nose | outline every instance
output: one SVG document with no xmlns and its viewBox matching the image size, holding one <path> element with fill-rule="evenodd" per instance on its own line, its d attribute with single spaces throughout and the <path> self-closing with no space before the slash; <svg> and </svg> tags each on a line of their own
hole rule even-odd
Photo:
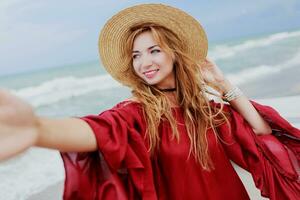
<svg viewBox="0 0 300 200">
<path fill-rule="evenodd" d="M 142 68 L 145 69 L 146 69 L 152 66 L 153 62 L 151 56 L 147 55 L 144 55 L 142 58 Z"/>
</svg>

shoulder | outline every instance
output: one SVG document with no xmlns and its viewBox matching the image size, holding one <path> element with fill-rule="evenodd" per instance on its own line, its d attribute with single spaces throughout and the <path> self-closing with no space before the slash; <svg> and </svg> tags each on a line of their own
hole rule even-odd
<svg viewBox="0 0 300 200">
<path fill-rule="evenodd" d="M 137 97 L 131 96 L 133 97 L 130 97 L 124 100 L 125 101 L 133 102 L 138 103 L 140 103 L 140 101 Z"/>
<path fill-rule="evenodd" d="M 112 109 L 123 110 L 123 109 L 128 110 L 133 109 L 137 109 L 142 107 L 141 102 L 134 98 L 129 98 L 127 99 L 126 99 L 116 104 Z"/>
<path fill-rule="evenodd" d="M 139 128 L 137 129 L 142 130 L 145 125 L 144 111 L 140 102 L 129 100 L 131 99 L 127 99 L 122 101 L 117 104 L 112 108 L 106 111 L 106 114 L 108 111 L 108 115 L 113 116 L 113 118 L 119 122 L 119 123 L 122 122 L 126 123 L 128 127 L 135 128 Z"/>
<path fill-rule="evenodd" d="M 132 110 L 141 109 L 142 107 L 142 105 L 140 101 L 135 97 L 132 97 L 128 98 L 122 101 L 115 105 L 112 109 L 123 110 L 130 110 L 134 109 Z"/>
<path fill-rule="evenodd" d="M 141 116 L 142 116 L 143 111 L 141 103 L 135 100 L 131 99 L 126 99 L 118 103 L 110 109 L 108 110 L 106 110 L 106 112 L 113 113 L 128 120 L 131 118 L 135 118 Z"/>
</svg>

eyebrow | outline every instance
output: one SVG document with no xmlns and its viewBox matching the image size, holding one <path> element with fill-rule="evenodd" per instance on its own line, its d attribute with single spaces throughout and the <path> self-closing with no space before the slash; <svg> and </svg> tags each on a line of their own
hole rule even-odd
<svg viewBox="0 0 300 200">
<path fill-rule="evenodd" d="M 155 45 L 151 46 L 147 49 L 150 50 L 154 48 L 154 47 L 158 47 L 160 45 Z M 132 53 L 139 53 L 139 51 L 132 51 Z"/>
</svg>

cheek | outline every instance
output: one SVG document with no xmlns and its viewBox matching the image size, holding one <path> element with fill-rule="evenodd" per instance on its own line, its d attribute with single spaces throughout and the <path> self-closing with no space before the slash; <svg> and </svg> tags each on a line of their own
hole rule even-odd
<svg viewBox="0 0 300 200">
<path fill-rule="evenodd" d="M 133 69 L 137 74 L 138 72 L 138 67 L 137 63 L 133 61 L 132 64 Z"/>
<path fill-rule="evenodd" d="M 166 57 L 164 61 L 165 61 L 164 64 L 166 67 L 165 66 L 166 71 L 169 71 L 167 72 L 172 71 L 173 71 L 174 66 L 174 62 L 173 61 L 170 57 Z"/>
<path fill-rule="evenodd" d="M 158 57 L 160 58 L 158 58 L 160 63 L 163 63 L 165 65 L 172 66 L 173 65 L 173 61 L 172 57 L 166 54 L 160 54 L 162 55 Z"/>
<path fill-rule="evenodd" d="M 139 65 L 138 65 L 135 63 L 132 64 L 132 65 L 134 73 L 138 76 L 141 77 L 142 76 L 139 69 Z"/>
</svg>

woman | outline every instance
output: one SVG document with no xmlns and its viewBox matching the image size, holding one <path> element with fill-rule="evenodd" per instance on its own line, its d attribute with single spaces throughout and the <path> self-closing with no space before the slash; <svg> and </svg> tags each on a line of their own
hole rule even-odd
<svg viewBox="0 0 300 200">
<path fill-rule="evenodd" d="M 113 16 L 105 25 L 100 35 L 99 46 L 101 59 L 106 69 L 114 78 L 132 89 L 132 98 L 121 102 L 114 107 L 96 116 L 92 115 L 80 118 L 54 119 L 43 118 L 36 116 L 29 105 L 4 91 L 1 91 L 0 136 L 0 160 L 14 155 L 33 145 L 57 149 L 62 152 L 66 173 L 64 199 L 225 199 L 249 199 L 245 189 L 230 163 L 230 159 L 251 172 L 256 184 L 261 190 L 263 195 L 275 199 L 296 199 L 300 189 L 296 165 L 290 162 L 291 156 L 298 158 L 299 143 L 292 143 L 292 153 L 282 158 L 286 165 L 277 167 L 267 158 L 272 158 L 272 152 L 265 155 L 264 143 L 255 134 L 268 138 L 275 123 L 290 135 L 299 137 L 300 133 L 298 129 L 287 129 L 291 125 L 280 126 L 284 123 L 273 110 L 251 102 L 235 87 L 226 79 L 216 64 L 206 58 L 207 50 L 207 40 L 203 29 L 195 19 L 178 9 L 159 4 L 143 4 L 126 9 Z M 213 87 L 227 103 L 218 104 L 208 100 L 206 85 Z M 280 174 L 279 168 L 291 173 Z M 279 186 L 278 191 L 274 190 L 274 186 Z"/>
</svg>

